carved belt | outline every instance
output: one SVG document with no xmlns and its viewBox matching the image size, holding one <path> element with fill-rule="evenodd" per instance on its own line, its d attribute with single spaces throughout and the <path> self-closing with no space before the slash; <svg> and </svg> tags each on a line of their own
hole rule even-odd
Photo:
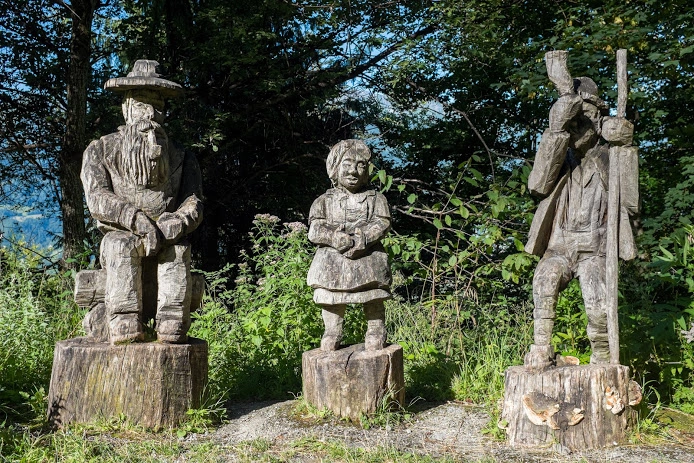
<svg viewBox="0 0 694 463">
<path fill-rule="evenodd" d="M 578 252 L 600 252 L 604 240 L 605 228 L 582 231 L 577 231 L 561 229 L 561 235 L 565 245 L 574 249 Z"/>
</svg>

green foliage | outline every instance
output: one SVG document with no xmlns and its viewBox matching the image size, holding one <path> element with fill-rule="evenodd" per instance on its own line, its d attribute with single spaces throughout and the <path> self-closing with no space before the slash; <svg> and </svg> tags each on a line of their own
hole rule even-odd
<svg viewBox="0 0 694 463">
<path fill-rule="evenodd" d="M 673 395 L 673 405 L 682 411 L 689 414 L 694 415 L 694 387 L 688 386 L 690 387 L 684 386 L 677 389 Z"/>
<path fill-rule="evenodd" d="M 587 325 L 587 317 L 580 287 L 578 280 L 572 280 L 566 289 L 561 293 L 557 303 L 555 325 L 552 340 L 556 351 L 563 355 L 573 356 L 579 358 L 581 364 L 588 364 L 590 356 L 590 346 L 586 331 Z"/>
<path fill-rule="evenodd" d="M 334 414 L 327 408 L 318 408 L 310 403 L 300 394 L 297 398 L 295 403 L 292 408 L 291 413 L 292 418 L 303 423 L 314 423 L 323 421 L 334 416 Z"/>
<path fill-rule="evenodd" d="M 45 273 L 37 254 L 23 248 L 0 248 L 0 260 L 2 267 L 0 278 L 0 413 L 15 417 L 26 413 L 25 417 L 43 419 L 45 415 L 45 405 L 41 405 L 48 387 L 53 357 L 53 347 L 56 341 L 74 336 L 80 331 L 81 312 L 72 301 L 71 280 L 60 274 Z"/>
<path fill-rule="evenodd" d="M 528 346 L 531 342 L 530 330 L 523 326 L 521 321 L 521 325 L 515 328 L 510 324 L 499 323 L 496 327 L 490 325 L 471 333 L 477 338 L 473 341 L 468 342 L 458 363 L 460 370 L 453 379 L 451 387 L 455 398 L 469 403 L 489 405 L 491 409 L 496 406 L 497 401 L 502 400 L 504 389 L 504 373 L 508 367 L 521 363 Z"/>
<path fill-rule="evenodd" d="M 219 402 L 210 406 L 203 406 L 199 408 L 186 410 L 186 418 L 183 422 L 176 430 L 176 434 L 180 439 L 191 433 L 203 433 L 208 431 L 212 426 L 221 422 L 226 413 L 226 409 Z"/>
<path fill-rule="evenodd" d="M 389 390 L 385 394 L 381 399 L 374 414 L 368 415 L 360 414 L 359 423 L 363 429 L 369 429 L 375 427 L 380 427 L 390 431 L 393 426 L 406 422 L 411 419 L 413 415 L 407 408 L 400 404 L 394 399 L 397 391 Z M 417 398 L 412 401 L 416 402 Z"/>
<path fill-rule="evenodd" d="M 387 446 L 378 446 L 368 449 L 352 446 L 336 440 L 324 439 L 318 439 L 314 437 L 305 437 L 292 443 L 292 452 L 285 453 L 284 457 L 288 459 L 296 456 L 307 455 L 320 458 L 324 461 L 332 461 L 350 463 L 387 463 L 396 461 L 406 463 L 428 463 L 437 462 L 446 463 L 456 461 L 448 456 L 436 457 L 400 451 L 393 447 Z M 250 460 L 257 461 L 257 457 Z"/>
<path fill-rule="evenodd" d="M 386 314 L 389 337 L 398 341 L 404 350 L 407 393 L 412 398 L 420 397 L 429 400 L 447 400 L 452 399 L 493 406 L 503 391 L 503 371 L 509 366 L 521 363 L 526 350 L 531 341 L 529 305 L 520 307 L 478 300 L 465 309 L 468 313 L 463 315 L 460 301 L 453 299 L 435 306 L 435 323 L 431 323 L 432 305 L 427 302 L 421 303 L 407 302 L 397 299 L 386 302 Z"/>
<path fill-rule="evenodd" d="M 653 256 L 652 261 L 631 267 L 632 273 L 624 272 L 627 276 L 623 278 L 624 291 L 631 303 L 625 306 L 625 314 L 619 319 L 625 327 L 629 357 L 637 371 L 642 371 L 646 380 L 653 381 L 664 401 L 670 402 L 679 407 L 686 407 L 685 399 L 694 385 L 694 346 L 685 339 L 681 332 L 689 329 L 694 319 L 694 285 L 691 278 L 694 273 L 694 252 L 691 245 L 694 227 L 687 225 L 676 228 L 655 242 L 653 230 L 642 237 L 642 241 Z"/>
<path fill-rule="evenodd" d="M 439 189 L 423 193 L 417 185 L 403 180 L 397 185 L 398 195 L 393 201 L 397 211 L 419 221 L 423 233 L 387 237 L 384 242 L 395 262 L 395 267 L 405 274 L 409 292 L 416 287 L 420 293 L 407 295 L 428 301 L 435 315 L 435 307 L 440 304 L 453 304 L 461 317 L 469 317 L 471 308 L 481 299 L 497 302 L 522 304 L 528 298 L 519 289 L 528 289 L 530 272 L 535 259 L 523 252 L 525 228 L 530 222 L 532 202 L 527 197 L 525 185 L 529 172 L 527 168 L 510 170 L 508 180 L 502 183 L 482 175 L 477 168 L 483 160 L 480 156 L 474 155 L 450 171 L 455 177 Z M 407 206 L 396 205 L 406 196 Z M 432 324 L 437 320 L 434 314 Z M 388 186 L 388 176 L 384 187 Z M 414 190 L 420 193 L 407 193 Z"/>
<path fill-rule="evenodd" d="M 320 310 L 312 301 L 312 291 L 305 280 L 313 253 L 313 246 L 308 243 L 305 225 L 297 223 L 280 224 L 276 217 L 265 214 L 257 216 L 251 238 L 251 250 L 249 254 L 244 253 L 233 286 L 227 281 L 232 270 L 229 266 L 218 272 L 208 273 L 209 295 L 201 312 L 195 315 L 190 334 L 207 340 L 210 344 L 210 386 L 212 395 L 242 397 L 286 397 L 287 393 L 300 391 L 300 366 L 302 353 L 319 344 L 322 333 Z"/>
<path fill-rule="evenodd" d="M 231 303 L 242 317 L 242 327 L 246 336 L 255 347 L 254 354 L 260 362 L 264 359 L 295 358 L 318 342 L 322 333 L 320 318 L 312 301 L 312 292 L 306 283 L 306 274 L 312 258 L 313 250 L 307 239 L 306 228 L 302 223 L 286 224 L 278 231 L 276 218 L 271 216 L 256 216 L 251 257 L 245 258 L 239 266 L 239 271 Z"/>
</svg>

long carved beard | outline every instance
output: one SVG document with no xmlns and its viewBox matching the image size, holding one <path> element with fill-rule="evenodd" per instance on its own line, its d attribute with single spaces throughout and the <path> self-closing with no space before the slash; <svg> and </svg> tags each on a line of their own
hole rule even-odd
<svg viewBox="0 0 694 463">
<path fill-rule="evenodd" d="M 157 186 L 165 179 L 167 167 L 166 163 L 168 158 L 166 154 L 167 145 L 167 137 L 162 127 L 154 121 L 143 119 L 125 126 L 121 155 L 116 157 L 116 167 L 119 173 L 131 183 L 140 186 Z"/>
</svg>

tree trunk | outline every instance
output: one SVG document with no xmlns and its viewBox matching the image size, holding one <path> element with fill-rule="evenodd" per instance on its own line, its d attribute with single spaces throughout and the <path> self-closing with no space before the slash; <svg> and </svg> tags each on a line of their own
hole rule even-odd
<svg viewBox="0 0 694 463">
<path fill-rule="evenodd" d="M 506 372 L 504 401 L 499 426 L 505 429 L 510 445 L 516 447 L 542 447 L 558 445 L 572 451 L 608 447 L 625 441 L 629 427 L 634 423 L 636 412 L 632 407 L 641 401 L 641 390 L 637 383 L 630 381 L 629 367 L 612 364 L 556 367 L 539 372 L 528 371 L 522 366 L 511 367 Z"/>
<path fill-rule="evenodd" d="M 83 191 L 80 176 L 82 154 L 86 143 L 87 92 L 91 68 L 90 60 L 93 16 L 98 3 L 96 0 L 73 0 L 68 11 L 72 21 L 69 64 L 67 82 L 67 97 L 66 128 L 59 160 L 60 164 L 58 172 L 61 191 L 60 203 L 63 223 L 63 267 L 74 269 L 78 267 L 78 262 L 71 262 L 80 252 L 86 235 Z"/>
<path fill-rule="evenodd" d="M 48 419 L 52 425 L 63 426 L 72 423 L 85 423 L 125 416 L 131 423 L 155 429 L 177 426 L 187 418 L 187 410 L 202 406 L 208 375 L 208 344 L 203 340 L 192 338 L 185 344 L 166 344 L 157 342 L 125 344 L 114 346 L 83 337 L 61 341 L 56 344 L 49 393 Z"/>
<path fill-rule="evenodd" d="M 364 344 L 358 344 L 331 351 L 323 351 L 319 348 L 304 352 L 302 362 L 303 395 L 306 401 L 319 409 L 327 408 L 340 417 L 348 418 L 356 422 L 363 415 L 373 414 L 383 405 L 389 406 L 398 403 L 401 407 L 404 403 L 405 391 L 402 347 L 395 343 L 381 350 L 371 351 L 364 350 Z M 383 400 L 390 402 L 382 405 Z"/>
</svg>

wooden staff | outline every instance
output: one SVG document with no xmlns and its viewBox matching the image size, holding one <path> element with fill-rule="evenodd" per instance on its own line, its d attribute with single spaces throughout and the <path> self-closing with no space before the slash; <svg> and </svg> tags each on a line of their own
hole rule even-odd
<svg viewBox="0 0 694 463">
<path fill-rule="evenodd" d="M 610 354 L 610 364 L 620 364 L 619 345 L 618 308 L 619 236 L 620 190 L 620 168 L 619 161 L 621 147 L 610 147 L 608 207 L 606 247 L 606 306 L 608 339 Z M 626 117 L 627 91 L 627 51 L 620 48 L 617 52 L 617 70 L 618 94 L 617 117 L 622 118 Z"/>
</svg>

